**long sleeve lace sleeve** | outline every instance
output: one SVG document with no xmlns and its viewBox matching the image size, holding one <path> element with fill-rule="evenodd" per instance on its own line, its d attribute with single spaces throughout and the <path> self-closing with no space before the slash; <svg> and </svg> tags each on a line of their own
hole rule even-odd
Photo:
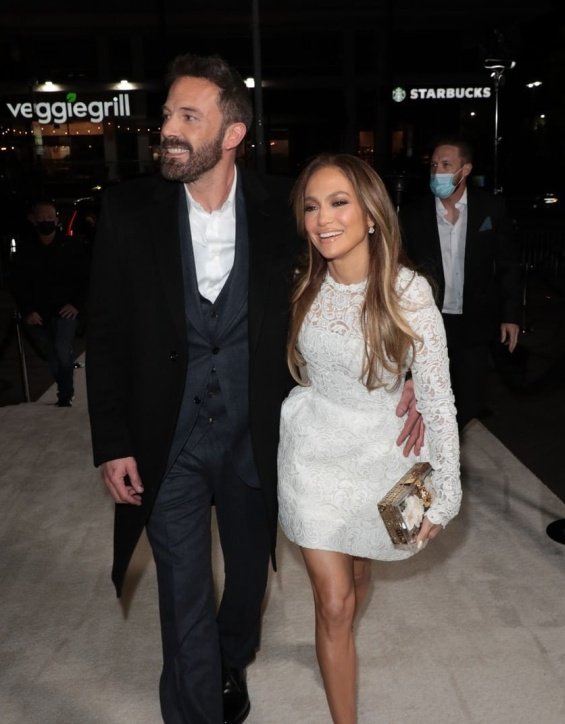
<svg viewBox="0 0 565 724">
<path fill-rule="evenodd" d="M 430 285 L 423 277 L 415 275 L 411 278 L 402 293 L 401 300 L 406 320 L 421 339 L 416 345 L 415 355 L 410 367 L 412 374 L 418 409 L 422 415 L 425 426 L 425 440 L 427 457 L 433 469 L 433 501 L 427 515 L 431 523 L 445 525 L 459 512 L 461 497 L 459 457 L 459 437 L 456 420 L 456 412 L 450 380 L 449 363 L 444 326 L 440 313 L 434 301 Z"/>
</svg>

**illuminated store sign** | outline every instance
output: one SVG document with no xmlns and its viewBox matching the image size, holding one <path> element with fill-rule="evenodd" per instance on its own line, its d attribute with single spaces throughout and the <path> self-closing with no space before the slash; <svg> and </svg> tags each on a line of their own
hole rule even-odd
<svg viewBox="0 0 565 724">
<path fill-rule="evenodd" d="M 73 92 L 68 92 L 64 101 L 58 101 L 50 102 L 46 101 L 9 103 L 5 104 L 15 119 L 20 118 L 38 121 L 43 124 L 58 123 L 66 123 L 72 120 L 86 119 L 95 123 L 110 117 L 127 117 L 131 116 L 129 94 L 119 94 L 110 100 L 94 100 L 86 102 L 77 100 L 77 94 Z"/>
<path fill-rule="evenodd" d="M 426 87 L 405 89 L 401 87 L 395 87 L 392 92 L 392 97 L 394 101 L 399 103 L 407 99 L 412 100 L 436 100 L 467 99 L 487 99 L 491 97 L 492 91 L 491 87 L 436 87 L 432 88 Z"/>
</svg>

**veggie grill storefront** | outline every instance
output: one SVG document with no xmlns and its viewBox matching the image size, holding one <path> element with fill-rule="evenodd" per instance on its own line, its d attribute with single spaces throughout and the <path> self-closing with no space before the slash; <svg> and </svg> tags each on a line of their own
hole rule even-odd
<svg viewBox="0 0 565 724">
<path fill-rule="evenodd" d="M 150 171 L 154 166 L 159 139 L 160 107 L 150 122 L 148 118 L 148 109 L 151 105 L 151 94 L 125 82 L 112 88 L 80 90 L 50 84 L 35 87 L 26 93 L 0 93 L 0 171 L 15 182 L 21 175 L 41 180 L 42 185 L 76 184 L 95 185 Z"/>
</svg>

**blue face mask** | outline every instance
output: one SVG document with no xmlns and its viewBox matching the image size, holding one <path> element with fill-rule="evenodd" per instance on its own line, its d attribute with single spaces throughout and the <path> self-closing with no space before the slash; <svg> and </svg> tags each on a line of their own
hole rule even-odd
<svg viewBox="0 0 565 724">
<path fill-rule="evenodd" d="M 441 199 L 446 199 L 454 193 L 457 187 L 458 183 L 457 184 L 453 181 L 455 174 L 449 173 L 438 173 L 430 175 L 430 189 L 435 196 Z"/>
<path fill-rule="evenodd" d="M 463 174 L 458 182 L 454 182 L 454 177 L 462 169 L 460 169 L 454 173 L 432 173 L 430 177 L 430 187 L 433 194 L 440 199 L 445 199 L 451 196 L 463 179 Z"/>
</svg>

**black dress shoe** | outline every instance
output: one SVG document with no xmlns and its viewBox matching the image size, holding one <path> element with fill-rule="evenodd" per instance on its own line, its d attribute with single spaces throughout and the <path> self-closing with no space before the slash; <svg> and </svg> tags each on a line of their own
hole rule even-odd
<svg viewBox="0 0 565 724">
<path fill-rule="evenodd" d="M 72 404 L 73 398 L 59 398 L 57 402 L 54 404 L 59 407 L 72 407 Z"/>
<path fill-rule="evenodd" d="M 250 702 L 248 694 L 245 669 L 223 668 L 223 694 L 224 724 L 241 724 L 248 717 L 250 710 Z"/>
</svg>

